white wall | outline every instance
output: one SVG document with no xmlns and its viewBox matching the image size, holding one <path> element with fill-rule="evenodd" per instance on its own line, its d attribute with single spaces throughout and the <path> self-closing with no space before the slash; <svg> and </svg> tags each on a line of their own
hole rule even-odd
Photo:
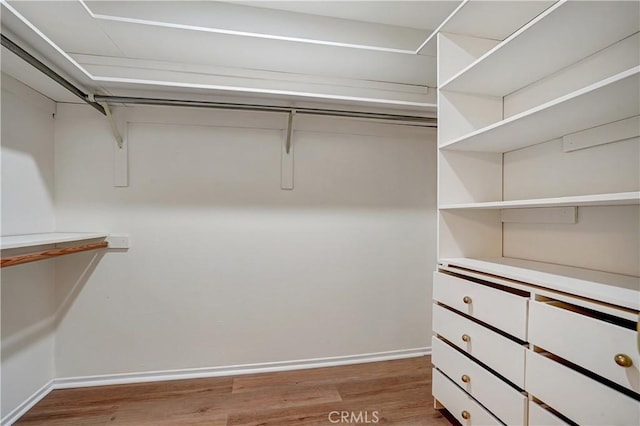
<svg viewBox="0 0 640 426">
<path fill-rule="evenodd" d="M 4 73 L 2 73 L 2 211 L 1 222 L 3 235 L 49 232 L 55 228 L 55 220 L 53 202 L 54 155 L 53 138 L 53 115 L 55 111 L 55 103 Z"/>
<path fill-rule="evenodd" d="M 55 103 L 2 73 L 2 139 L 1 156 L 2 172 L 2 235 L 53 231 L 55 226 L 53 203 L 53 179 L 54 161 L 53 128 Z M 53 261 L 46 261 L 3 268 L 1 278 L 1 373 L 2 417 L 7 414 L 53 378 L 54 373 L 53 328 L 54 304 Z"/>
<path fill-rule="evenodd" d="M 579 207 L 577 224 L 504 223 L 503 228 L 503 252 L 505 256 L 574 266 L 640 277 L 640 209 L 636 206 L 603 206 L 599 207 Z M 504 154 L 503 195 L 506 200 L 636 191 L 640 190 L 640 139 L 635 138 L 567 152 L 563 151 L 562 139 L 552 140 Z M 634 34 L 574 64 L 504 97 L 504 116 L 508 117 L 636 66 L 640 63 L 640 34 Z M 574 134 L 574 138 L 585 137 L 584 134 Z"/>
<path fill-rule="evenodd" d="M 503 223 L 504 256 L 528 259 L 544 262 L 563 264 L 635 276 L 640 276 L 640 246 L 638 238 L 640 234 L 640 209 L 636 206 L 602 206 L 598 207 L 579 207 L 577 224 Z M 640 190 L 640 142 L 638 137 L 570 152 L 563 152 L 561 138 L 504 154 L 504 199 L 508 200 L 635 191 Z"/>
<path fill-rule="evenodd" d="M 281 143 L 287 117 L 270 114 L 159 108 L 122 108 L 118 111 L 128 123 L 130 187 L 113 188 L 113 141 L 105 118 L 86 106 L 59 105 L 55 129 L 56 212 L 59 229 L 129 233 L 133 247 L 125 252 L 110 251 L 101 257 L 86 253 L 59 259 L 56 270 L 56 305 L 61 315 L 56 337 L 56 364 L 58 377 L 79 376 L 282 361 L 372 353 L 429 346 L 431 274 L 435 267 L 435 131 L 351 120 L 298 116 L 294 135 L 295 190 L 280 190 Z"/>
</svg>

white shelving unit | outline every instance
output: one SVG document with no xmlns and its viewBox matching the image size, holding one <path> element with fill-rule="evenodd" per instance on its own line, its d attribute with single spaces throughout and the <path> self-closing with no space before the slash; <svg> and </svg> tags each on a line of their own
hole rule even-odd
<svg viewBox="0 0 640 426">
<path fill-rule="evenodd" d="M 436 38 L 438 32 L 443 32 L 470 35 L 495 40 L 504 40 L 528 22 L 532 16 L 542 12 L 555 2 L 551 0 L 520 2 L 516 1 L 502 2 L 486 2 L 465 0 L 441 24 L 419 50 L 420 54 L 436 55 Z"/>
<path fill-rule="evenodd" d="M 17 235 L 0 236 L 0 245 L 2 250 L 10 249 L 27 248 L 54 244 L 76 242 L 81 242 L 89 240 L 106 238 L 109 234 L 101 233 L 90 233 L 68 232 L 57 232 L 53 233 L 44 233 Z"/>
<path fill-rule="evenodd" d="M 640 362 L 637 350 L 637 324 L 640 312 L 640 142 L 638 119 L 640 112 L 640 4 L 636 2 L 595 2 L 559 1 L 531 18 L 504 41 L 488 40 L 483 30 L 438 34 L 439 91 L 438 96 L 438 270 L 434 275 L 434 367 L 456 384 L 447 388 L 434 382 L 433 391 L 437 408 L 441 402 L 463 424 L 477 416 L 473 403 L 478 402 L 505 424 L 634 424 L 640 421 L 640 387 L 633 377 Z M 557 373 L 563 377 L 563 392 L 553 392 L 558 386 L 533 379 Z M 519 382 L 499 371 L 512 382 L 507 384 L 481 365 L 508 369 Z M 495 404 L 495 394 L 511 395 L 512 404 Z M 477 384 L 489 380 L 496 385 L 484 391 Z M 515 333 L 512 324 L 527 324 L 524 331 Z M 632 392 L 632 396 L 611 385 L 612 381 Z M 481 13 L 471 28 L 483 23 Z M 457 351 L 467 354 L 453 362 Z M 574 364 L 592 372 L 588 376 Z"/>
<path fill-rule="evenodd" d="M 637 8 L 631 1 L 623 3 L 614 8 L 607 2 L 592 3 L 576 1 L 559 1 L 532 20 L 495 47 L 443 83 L 439 85 L 440 90 L 456 91 L 494 96 L 504 96 L 530 84 L 607 47 L 636 32 L 638 23 Z M 508 70 L 515 64 L 527 64 L 518 68 L 518 72 L 506 73 L 499 79 L 495 78 L 495 69 Z M 477 37 L 487 38 L 485 34 L 476 34 Z M 567 21 L 572 23 L 569 31 Z M 499 3 L 494 6 L 500 8 Z"/>
<path fill-rule="evenodd" d="M 447 149 L 493 152 L 507 152 L 557 138 L 581 130 L 636 116 L 640 113 L 639 85 L 640 67 L 635 67 L 551 101 L 482 128 L 476 131 L 442 144 L 440 148 Z"/>
</svg>

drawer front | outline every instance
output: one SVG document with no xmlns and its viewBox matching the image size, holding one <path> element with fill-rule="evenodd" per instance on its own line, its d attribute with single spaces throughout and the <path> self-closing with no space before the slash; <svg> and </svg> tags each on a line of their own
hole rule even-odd
<svg viewBox="0 0 640 426">
<path fill-rule="evenodd" d="M 493 369 L 521 388 L 524 388 L 524 376 L 525 348 L 513 341 L 439 305 L 433 304 L 433 327 L 434 331 L 464 351 L 468 353 Z M 463 335 L 469 336 L 469 342 L 462 341 Z"/>
<path fill-rule="evenodd" d="M 533 401 L 529 401 L 529 426 L 568 426 L 568 424 L 549 411 L 541 407 L 540 405 Z"/>
<path fill-rule="evenodd" d="M 434 272 L 434 279 L 433 298 L 438 301 L 479 320 L 487 323 L 507 333 L 527 341 L 527 308 L 528 298 L 520 296 L 439 272 Z"/>
<path fill-rule="evenodd" d="M 437 337 L 432 337 L 432 363 L 452 380 L 476 399 L 502 421 L 509 425 L 525 425 L 527 400 L 525 396 L 490 372 L 465 356 Z"/>
<path fill-rule="evenodd" d="M 445 376 L 437 370 L 433 368 L 432 387 L 432 391 L 434 398 L 444 405 L 449 411 L 463 426 L 486 425 L 500 425 L 501 423 L 480 405 L 466 394 L 463 390 L 459 388 Z M 463 416 L 463 412 L 469 413 L 467 420 Z"/>
<path fill-rule="evenodd" d="M 635 425 L 640 424 L 640 402 L 586 376 L 532 351 L 527 351 L 527 391 L 532 395 L 578 424 L 599 425 Z"/>
<path fill-rule="evenodd" d="M 637 347 L 637 331 L 629 329 L 546 303 L 536 302 L 530 302 L 530 316 L 529 331 L 531 343 L 636 392 L 640 393 L 640 357 Z M 626 354 L 634 363 L 628 367 L 619 366 L 614 359 L 617 354 Z"/>
</svg>

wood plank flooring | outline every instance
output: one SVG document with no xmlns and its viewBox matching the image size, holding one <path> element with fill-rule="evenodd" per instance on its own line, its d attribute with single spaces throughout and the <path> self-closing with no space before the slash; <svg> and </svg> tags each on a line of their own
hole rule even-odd
<svg viewBox="0 0 640 426">
<path fill-rule="evenodd" d="M 431 367 L 430 356 L 410 359 L 315 369 L 225 377 L 59 390 L 53 391 L 20 419 L 16 425 L 194 425 L 227 426 L 258 426 L 375 424 L 411 426 L 444 426 L 457 423 L 449 416 L 434 410 L 431 392 Z"/>
</svg>

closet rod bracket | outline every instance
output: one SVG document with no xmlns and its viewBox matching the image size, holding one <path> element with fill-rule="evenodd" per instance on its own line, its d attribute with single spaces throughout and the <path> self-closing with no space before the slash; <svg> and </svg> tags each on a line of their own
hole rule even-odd
<svg viewBox="0 0 640 426">
<path fill-rule="evenodd" d="M 109 106 L 106 102 L 96 102 L 94 93 L 89 93 L 88 97 L 91 102 L 95 102 L 102 106 L 105 112 L 106 117 L 109 122 L 112 133 L 117 143 L 119 148 L 122 149 L 123 147 L 123 141 L 122 137 L 119 132 Z"/>
<path fill-rule="evenodd" d="M 290 153 L 292 136 L 293 128 L 293 120 L 296 113 L 296 109 L 292 109 L 289 113 L 288 124 L 287 132 L 286 145 L 286 153 L 288 154 Z"/>
</svg>

